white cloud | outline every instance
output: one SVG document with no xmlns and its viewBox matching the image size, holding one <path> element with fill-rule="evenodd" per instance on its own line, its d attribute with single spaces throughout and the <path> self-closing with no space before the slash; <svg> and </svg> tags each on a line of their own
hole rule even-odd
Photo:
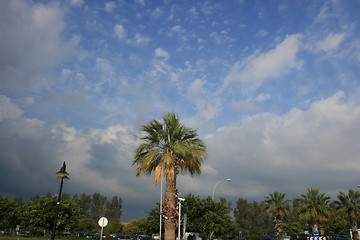
<svg viewBox="0 0 360 240">
<path fill-rule="evenodd" d="M 11 102 L 9 98 L 5 96 L 1 96 L 0 94 L 0 121 L 4 120 L 5 119 L 9 119 L 18 118 L 23 112 L 18 106 L 12 103 Z"/>
<path fill-rule="evenodd" d="M 327 51 L 336 50 L 339 46 L 345 39 L 346 38 L 346 34 L 344 33 L 330 33 L 323 39 L 317 42 L 316 45 L 317 48 L 323 51 Z"/>
<path fill-rule="evenodd" d="M 196 98 L 203 95 L 205 92 L 203 88 L 205 81 L 206 80 L 198 78 L 193 81 L 189 87 L 188 93 L 189 97 L 194 98 Z"/>
<path fill-rule="evenodd" d="M 143 37 L 140 33 L 136 33 L 135 35 L 135 39 L 136 43 L 142 45 L 146 45 L 150 40 L 151 42 L 151 38 L 144 36 Z"/>
<path fill-rule="evenodd" d="M 257 102 L 262 102 L 267 100 L 270 99 L 271 99 L 271 94 L 268 94 L 262 93 L 257 96 L 255 96 L 257 97 L 253 100 Z"/>
<path fill-rule="evenodd" d="M 268 35 L 268 32 L 266 30 L 262 29 L 260 29 L 257 34 L 258 37 L 264 37 Z"/>
<path fill-rule="evenodd" d="M 106 2 L 105 5 L 105 11 L 109 13 L 111 13 L 116 7 L 116 3 L 112 1 L 108 1 L 110 2 Z"/>
<path fill-rule="evenodd" d="M 145 0 L 135 0 L 136 3 L 142 6 L 145 6 Z"/>
<path fill-rule="evenodd" d="M 209 164 L 218 171 L 220 175 L 235 176 L 237 180 L 233 182 L 239 190 L 238 196 L 249 196 L 253 197 L 257 194 L 264 194 L 264 187 L 267 191 L 280 190 L 291 194 L 303 192 L 307 187 L 315 186 L 324 190 L 333 188 L 334 184 L 341 178 L 342 185 L 338 188 L 346 189 L 357 181 L 356 177 L 360 169 L 358 158 L 360 151 L 357 145 L 360 140 L 360 106 L 356 103 L 346 99 L 343 92 L 338 92 L 328 98 L 312 103 L 309 110 L 305 111 L 294 109 L 283 115 L 264 113 L 254 115 L 245 119 L 241 125 L 221 128 L 216 133 L 205 138 L 208 149 Z M 218 160 L 226 158 L 226 164 Z M 251 193 L 254 189 L 256 193 Z"/>
<path fill-rule="evenodd" d="M 172 31 L 178 33 L 183 33 L 186 31 L 181 27 L 183 26 L 177 25 L 172 27 Z"/>
<path fill-rule="evenodd" d="M 246 101 L 232 101 L 231 103 L 231 107 L 237 111 L 242 112 L 252 112 L 257 110 L 260 108 L 257 105 L 252 102 Z"/>
<path fill-rule="evenodd" d="M 120 40 L 124 40 L 126 38 L 127 32 L 125 28 L 124 29 L 123 25 L 119 24 L 117 24 L 114 26 L 114 30 L 116 37 Z"/>
<path fill-rule="evenodd" d="M 166 51 L 160 48 L 157 48 L 155 51 L 155 56 L 157 57 L 161 57 L 165 59 L 166 60 L 170 59 L 169 58 L 169 53 Z"/>
<path fill-rule="evenodd" d="M 224 83 L 221 90 L 222 90 L 232 83 L 240 83 L 246 86 L 248 90 L 256 90 L 264 82 L 269 79 L 279 77 L 292 69 L 299 67 L 301 65 L 301 61 L 297 57 L 300 45 L 300 41 L 301 35 L 296 34 L 288 36 L 272 50 L 262 53 L 257 52 L 243 60 L 235 63 L 228 74 L 224 79 Z"/>
<path fill-rule="evenodd" d="M 81 6 L 84 4 L 84 0 L 70 0 L 70 4 L 73 6 L 78 6 L 76 7 Z"/>
</svg>

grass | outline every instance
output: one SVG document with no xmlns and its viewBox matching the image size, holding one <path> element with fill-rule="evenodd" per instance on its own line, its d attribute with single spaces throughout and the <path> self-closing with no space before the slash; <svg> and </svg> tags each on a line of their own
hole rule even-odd
<svg viewBox="0 0 360 240">
<path fill-rule="evenodd" d="M 51 237 L 47 236 L 48 237 L 38 237 L 22 235 L 20 236 L 0 236 L 0 240 L 50 240 Z M 63 237 L 61 236 L 57 237 L 56 235 L 55 240 L 89 240 L 85 238 L 75 237 Z"/>
</svg>

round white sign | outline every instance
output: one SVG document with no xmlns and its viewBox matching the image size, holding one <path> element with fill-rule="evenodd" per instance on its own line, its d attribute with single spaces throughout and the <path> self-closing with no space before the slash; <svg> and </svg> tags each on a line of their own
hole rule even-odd
<svg viewBox="0 0 360 240">
<path fill-rule="evenodd" d="M 106 227 L 108 223 L 108 222 L 107 218 L 103 217 L 101 217 L 98 221 L 98 225 L 101 227 Z"/>
</svg>

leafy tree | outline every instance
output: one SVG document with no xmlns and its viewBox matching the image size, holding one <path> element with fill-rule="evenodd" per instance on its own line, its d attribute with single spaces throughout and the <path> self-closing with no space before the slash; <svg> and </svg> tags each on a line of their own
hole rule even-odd
<svg viewBox="0 0 360 240">
<path fill-rule="evenodd" d="M 10 200 L 7 194 L 3 197 L 0 196 L 0 229 L 15 229 L 16 226 L 20 224 L 20 217 L 23 211 L 23 207 L 22 200 Z"/>
<path fill-rule="evenodd" d="M 145 228 L 146 230 L 146 234 L 160 233 L 159 232 L 160 229 L 159 224 L 160 209 L 160 205 L 158 202 L 156 205 L 156 208 L 152 209 L 148 214 L 147 220 L 145 224 L 146 224 Z"/>
<path fill-rule="evenodd" d="M 104 216 L 105 206 L 107 198 L 99 193 L 95 193 L 92 195 L 91 210 L 91 218 L 93 221 L 93 222 L 97 223 L 100 218 Z"/>
<path fill-rule="evenodd" d="M 75 195 L 74 198 L 75 199 L 77 203 L 78 201 L 78 206 L 82 209 L 83 213 L 86 217 L 91 218 L 91 211 L 92 203 L 92 199 L 91 195 L 88 195 L 84 193 L 80 195 L 80 198 L 75 198 Z"/>
<path fill-rule="evenodd" d="M 237 231 L 239 235 L 247 237 L 249 239 L 255 238 L 258 239 L 259 234 L 266 235 L 271 235 L 275 232 L 272 225 L 272 220 L 265 212 L 265 203 L 263 202 L 259 203 L 255 201 L 249 203 L 246 199 L 240 198 L 236 201 L 236 206 L 234 209 L 234 214 L 235 222 L 238 228 Z"/>
<path fill-rule="evenodd" d="M 348 224 L 346 220 L 341 217 L 335 217 L 325 223 L 325 229 L 328 234 L 340 234 L 347 235 L 348 233 Z"/>
<path fill-rule="evenodd" d="M 81 218 L 78 223 L 78 225 L 76 229 L 79 232 L 92 232 L 98 229 L 97 223 L 96 225 L 90 218 Z"/>
<path fill-rule="evenodd" d="M 134 219 L 124 227 L 124 232 L 127 234 L 146 234 L 147 232 L 146 226 L 147 224 L 147 219 L 143 218 L 139 218 L 141 219 Z"/>
<path fill-rule="evenodd" d="M 26 202 L 25 209 L 25 215 L 24 222 L 27 227 L 33 230 L 51 230 L 53 226 L 54 219 L 55 213 L 55 208 L 57 201 L 57 197 L 48 195 L 49 196 L 39 198 L 35 198 L 27 203 Z M 63 200 L 60 204 L 59 212 L 58 216 L 57 227 L 56 227 L 58 231 L 69 231 L 75 229 L 78 225 L 78 223 L 82 216 L 81 209 L 78 208 L 76 203 L 67 200 Z"/>
<path fill-rule="evenodd" d="M 290 206 L 289 204 L 290 200 L 286 200 L 284 199 L 286 194 L 275 191 L 275 192 L 269 194 L 269 196 L 265 196 L 265 203 L 267 204 L 266 209 L 266 213 L 271 214 L 273 214 L 273 223 L 274 221 L 278 240 L 282 240 L 284 231 L 282 226 L 283 218 L 289 215 L 290 213 Z"/>
<path fill-rule="evenodd" d="M 188 215 L 187 225 L 186 229 L 190 232 L 198 232 L 205 233 L 210 240 L 213 234 L 221 235 L 232 232 L 233 225 L 231 219 L 231 217 L 228 212 L 228 205 L 223 202 L 215 202 L 212 198 L 208 197 L 205 199 L 200 199 L 200 197 L 189 194 L 185 198 L 183 205 L 183 213 Z"/>
<path fill-rule="evenodd" d="M 291 235 L 301 233 L 303 232 L 301 223 L 299 222 L 283 222 L 282 225 L 284 232 L 285 232 L 289 235 Z"/>
<path fill-rule="evenodd" d="M 109 223 L 104 230 L 105 233 L 122 233 L 124 228 L 124 225 L 119 222 L 109 222 Z"/>
<path fill-rule="evenodd" d="M 321 234 L 324 234 L 323 230 L 321 226 L 331 215 L 331 210 L 329 206 L 328 206 L 331 198 L 325 194 L 319 193 L 319 189 L 315 188 L 308 188 L 305 194 L 300 194 L 298 210 L 300 219 L 304 219 L 310 221 L 312 225 L 312 232 L 319 232 L 319 229 L 322 230 Z"/>
<path fill-rule="evenodd" d="M 347 194 L 343 192 L 339 192 L 338 196 L 337 196 L 339 200 L 334 202 L 338 205 L 339 212 L 349 220 L 351 228 L 353 239 L 359 239 L 359 235 L 357 229 L 358 229 L 357 222 L 359 220 L 360 214 L 360 191 L 350 189 Z"/>
<path fill-rule="evenodd" d="M 163 172 L 166 183 L 164 207 L 164 215 L 165 221 L 164 225 L 165 231 L 165 240 L 171 240 L 175 239 L 175 233 L 177 218 L 177 211 L 176 211 L 178 192 L 176 186 L 177 177 L 179 170 L 183 173 L 188 172 L 192 175 L 201 173 L 201 165 L 205 158 L 206 152 L 205 144 L 198 137 L 196 131 L 186 127 L 180 123 L 179 118 L 173 113 L 166 113 L 163 118 L 163 122 L 156 120 L 152 120 L 140 129 L 145 132 L 145 136 L 141 138 L 145 142 L 139 145 L 136 149 L 133 164 L 137 166 L 136 171 L 136 176 L 140 176 L 141 173 L 149 174 L 154 173 L 154 183 L 157 184 Z"/>
<path fill-rule="evenodd" d="M 106 202 L 105 215 L 109 222 L 120 222 L 121 212 L 122 203 L 122 199 L 117 197 L 118 196 L 114 196 L 111 201 L 108 201 Z"/>
</svg>

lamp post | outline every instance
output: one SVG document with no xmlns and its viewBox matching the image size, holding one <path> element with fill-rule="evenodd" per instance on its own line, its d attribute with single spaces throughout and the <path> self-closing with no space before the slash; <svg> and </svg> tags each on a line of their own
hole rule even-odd
<svg viewBox="0 0 360 240">
<path fill-rule="evenodd" d="M 181 219 L 181 202 L 185 201 L 185 199 L 180 197 L 178 197 L 179 203 L 178 201 L 179 205 L 179 210 L 178 225 L 178 240 L 180 240 L 180 235 Z"/>
<path fill-rule="evenodd" d="M 65 160 L 63 164 L 63 165 L 60 170 L 56 173 L 58 176 L 57 178 L 61 179 L 60 185 L 60 189 L 59 191 L 57 203 L 55 216 L 54 219 L 54 223 L 51 238 L 51 240 L 54 240 L 55 238 L 55 234 L 57 221 L 59 210 L 61 197 L 63 184 L 64 180 L 69 180 L 69 175 L 66 171 L 66 167 Z"/>
<path fill-rule="evenodd" d="M 221 182 L 226 181 L 230 182 L 232 180 L 229 178 L 227 179 L 223 179 L 217 182 L 214 186 L 212 196 L 213 201 L 214 199 L 215 190 L 217 186 L 217 184 L 218 186 Z"/>
<path fill-rule="evenodd" d="M 163 209 L 162 211 L 163 206 L 162 208 L 163 202 L 163 167 L 161 168 L 160 183 L 160 216 L 159 223 L 160 227 L 159 232 L 159 239 L 162 240 L 162 213 Z"/>
</svg>

